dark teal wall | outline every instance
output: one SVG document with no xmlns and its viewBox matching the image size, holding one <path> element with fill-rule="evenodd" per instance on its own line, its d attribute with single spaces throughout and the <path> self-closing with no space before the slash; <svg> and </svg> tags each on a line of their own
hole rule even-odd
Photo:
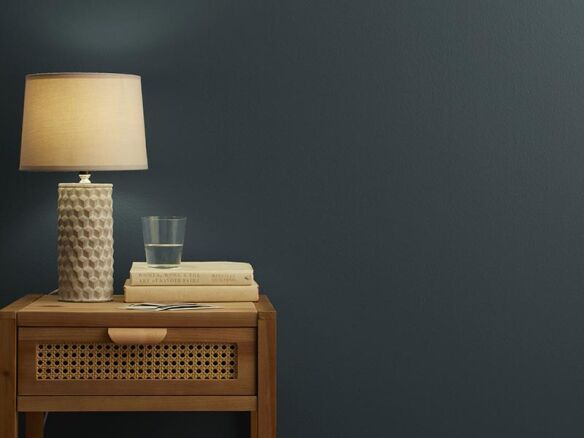
<svg viewBox="0 0 584 438">
<path fill-rule="evenodd" d="M 25 73 L 60 71 L 110 71 L 142 74 L 150 171 L 95 174 L 94 182 L 114 182 L 116 285 L 119 291 L 131 261 L 143 258 L 139 217 L 148 214 L 183 214 L 189 216 L 186 259 L 247 259 L 255 265 L 258 279 L 279 310 L 279 437 L 573 437 L 584 432 L 584 4 L 572 1 L 393 1 L 389 0 L 197 1 L 1 1 L 0 5 L 0 180 L 3 198 L 0 214 L 0 305 L 29 292 L 50 292 L 56 286 L 56 183 L 75 180 L 75 175 L 18 173 L 18 157 Z M 247 417 L 242 414 L 58 414 L 48 417 L 47 437 L 128 437 L 246 437 Z"/>
</svg>

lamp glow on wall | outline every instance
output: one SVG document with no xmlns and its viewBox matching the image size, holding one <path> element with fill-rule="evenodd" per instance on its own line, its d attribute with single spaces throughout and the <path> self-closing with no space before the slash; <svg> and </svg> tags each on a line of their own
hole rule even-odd
<svg viewBox="0 0 584 438">
<path fill-rule="evenodd" d="M 99 73 L 49 73 L 26 75 L 20 163 L 20 171 L 79 171 L 80 183 L 60 183 L 58 189 L 58 287 L 60 299 L 66 301 L 111 301 L 113 293 L 113 223 L 112 184 L 92 184 L 89 179 L 91 171 L 137 170 L 148 169 L 140 76 L 123 74 Z"/>
</svg>

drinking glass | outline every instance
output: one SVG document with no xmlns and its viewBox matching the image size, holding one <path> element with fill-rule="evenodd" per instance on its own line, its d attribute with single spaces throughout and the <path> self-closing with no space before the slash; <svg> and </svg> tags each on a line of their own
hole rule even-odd
<svg viewBox="0 0 584 438">
<path fill-rule="evenodd" d="M 148 216 L 142 218 L 142 227 L 147 266 L 158 268 L 171 268 L 180 266 L 182 255 L 186 223 L 187 218 L 183 216 Z"/>
</svg>

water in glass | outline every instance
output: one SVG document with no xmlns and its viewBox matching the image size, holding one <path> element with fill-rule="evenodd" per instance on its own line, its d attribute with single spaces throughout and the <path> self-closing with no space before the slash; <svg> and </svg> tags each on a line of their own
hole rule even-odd
<svg viewBox="0 0 584 438">
<path fill-rule="evenodd" d="M 166 268 L 178 267 L 181 262 L 183 248 L 183 244 L 160 244 L 157 243 L 153 244 L 145 244 L 146 260 L 151 267 Z"/>
</svg>

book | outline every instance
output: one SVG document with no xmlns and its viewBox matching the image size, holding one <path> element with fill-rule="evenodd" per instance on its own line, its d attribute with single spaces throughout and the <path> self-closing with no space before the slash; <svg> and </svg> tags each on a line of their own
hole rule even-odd
<svg viewBox="0 0 584 438">
<path fill-rule="evenodd" d="M 253 285 L 254 281 L 253 274 L 253 268 L 249 263 L 237 262 L 229 262 L 219 261 L 217 262 L 183 262 L 176 268 L 163 269 L 150 267 L 144 262 L 134 262 L 131 267 L 130 272 L 130 284 L 134 286 L 145 285 L 143 286 L 168 285 L 235 285 L 248 286 Z"/>
<path fill-rule="evenodd" d="M 173 303 L 186 302 L 190 303 L 207 302 L 234 302 L 257 301 L 259 298 L 259 286 L 255 282 L 251 285 L 241 286 L 219 285 L 206 285 L 152 286 L 137 286 L 130 284 L 129 278 L 124 285 L 124 292 L 125 302 L 132 303 Z"/>
</svg>

